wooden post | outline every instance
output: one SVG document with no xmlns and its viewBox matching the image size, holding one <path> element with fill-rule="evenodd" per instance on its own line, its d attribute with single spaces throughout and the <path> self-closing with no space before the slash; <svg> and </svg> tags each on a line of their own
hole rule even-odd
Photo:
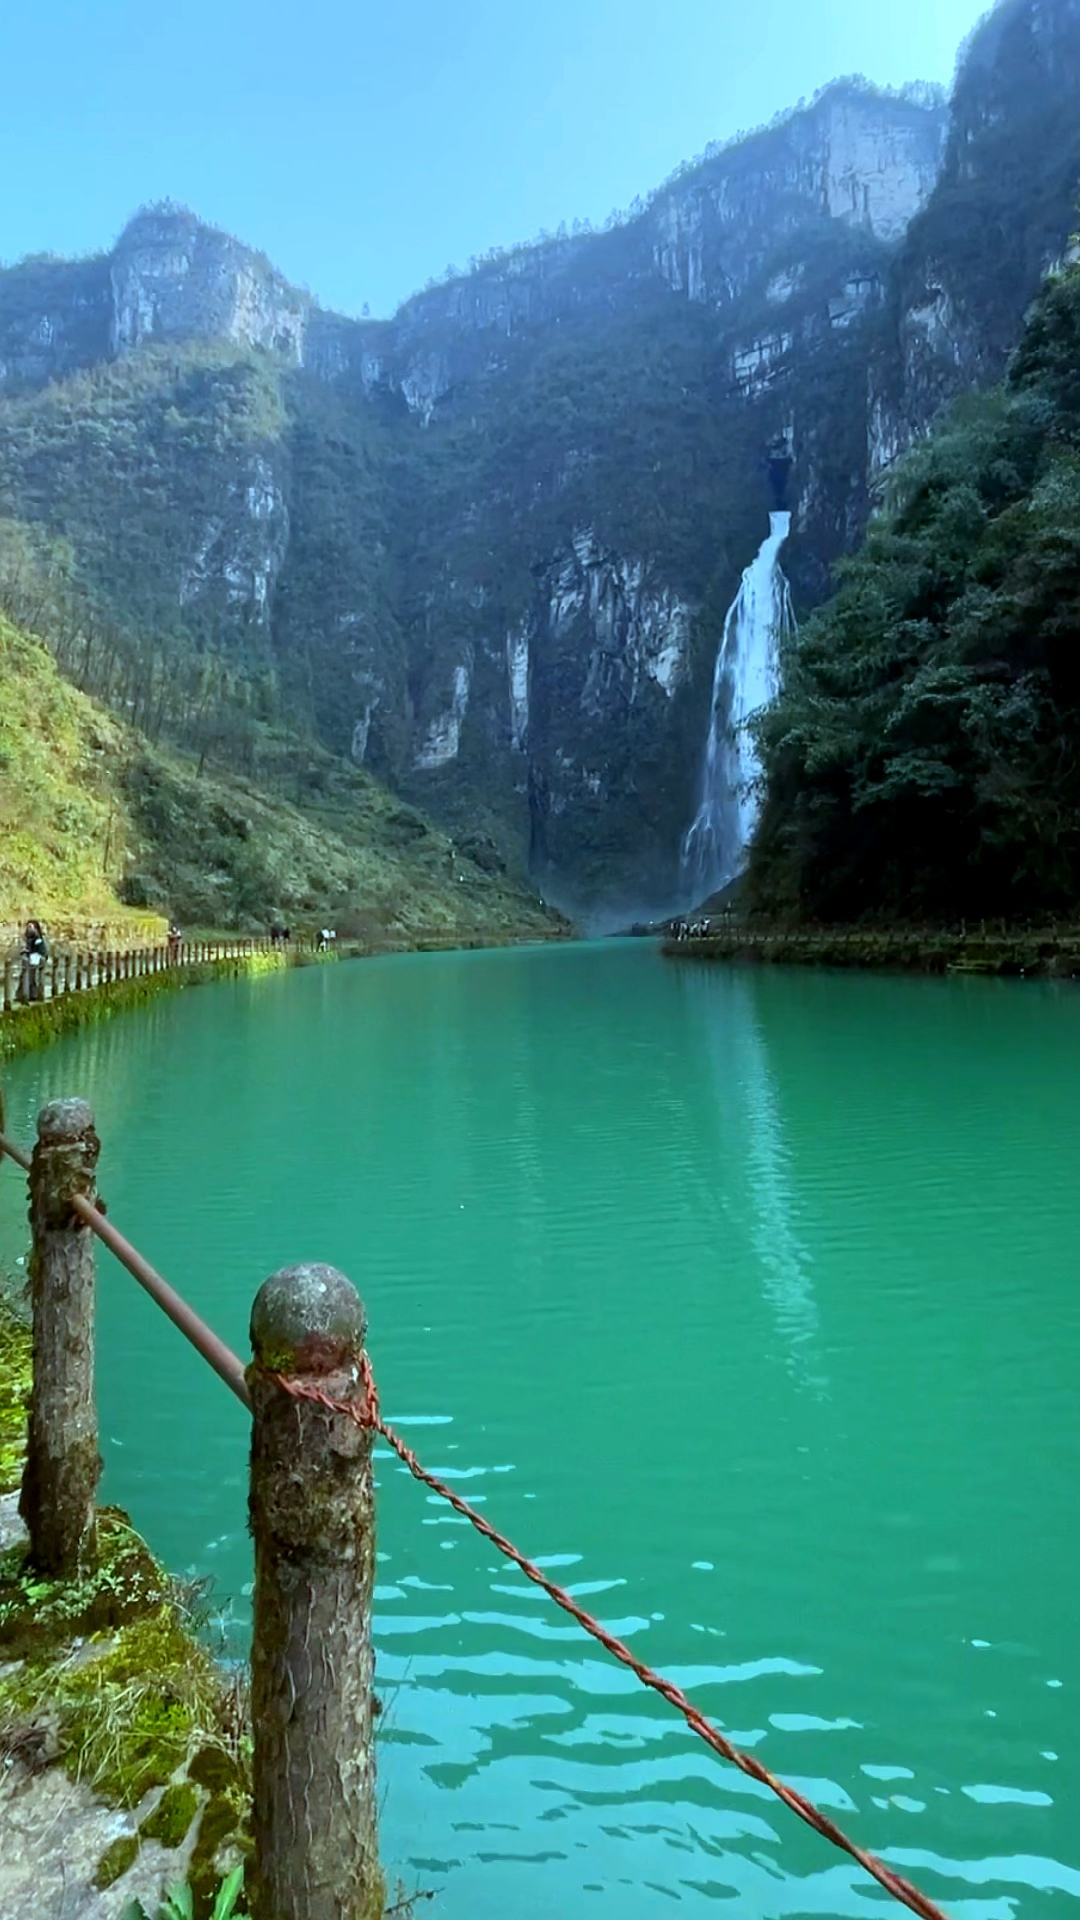
<svg viewBox="0 0 1080 1920">
<path fill-rule="evenodd" d="M 352 1284 L 333 1267 L 312 1263 L 285 1269 L 269 1278 L 256 1297 L 250 1321 L 254 1359 L 248 1373 L 253 1415 L 249 1514 L 255 1550 L 252 1676 L 254 1845 L 252 1911 L 257 1920 L 382 1920 L 385 1887 L 378 1862 L 373 1725 L 372 1595 L 375 1563 L 373 1433 L 346 1416 L 289 1396 L 272 1373 L 318 1388 L 334 1398 L 364 1405 L 359 1366 L 366 1329 L 365 1311 Z"/>
<path fill-rule="evenodd" d="M 74 1576 L 96 1556 L 96 1491 L 101 1471 L 94 1385 L 94 1332 L 95 1292 L 93 1236 L 71 1212 L 70 1199 L 75 1192 L 93 1198 L 99 1145 L 89 1104 L 80 1098 L 51 1101 L 40 1112 L 30 1182 L 32 1234 L 33 1379 L 26 1460 L 19 1509 L 29 1531 L 32 1563 L 52 1578 Z"/>
</svg>

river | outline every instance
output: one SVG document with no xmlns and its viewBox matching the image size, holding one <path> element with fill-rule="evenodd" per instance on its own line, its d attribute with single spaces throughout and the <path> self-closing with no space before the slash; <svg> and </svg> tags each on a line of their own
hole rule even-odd
<svg viewBox="0 0 1080 1920">
<path fill-rule="evenodd" d="M 1077 1176 L 1080 996 L 1071 986 L 712 968 L 633 942 L 382 959 L 179 993 L 7 1068 L 10 1129 L 25 1139 L 43 1097 L 87 1092 L 104 1141 L 99 1180 L 114 1219 L 242 1353 L 253 1291 L 274 1267 L 305 1257 L 337 1262 L 365 1294 L 384 1409 L 423 1456 L 753 1751 L 964 1920 L 1032 1919 L 1080 1893 L 1080 1643 L 1075 1628 L 1080 1468 L 1080 1180 Z M 693 1920 L 736 1898 L 744 1916 L 863 1915 L 892 1903 L 760 1788 L 725 1766 L 475 1535 L 382 1456 L 377 1618 L 384 1857 L 408 1887 L 437 1888 L 439 1920 L 651 1920 L 678 1905 Z M 99 1370 L 106 1496 L 125 1505 L 171 1568 L 213 1573 L 224 1638 L 242 1644 L 250 1592 L 243 1411 L 111 1260 L 102 1254 Z M 20 1245 L 20 1184 L 10 1164 L 0 1177 L 0 1246 Z"/>
</svg>

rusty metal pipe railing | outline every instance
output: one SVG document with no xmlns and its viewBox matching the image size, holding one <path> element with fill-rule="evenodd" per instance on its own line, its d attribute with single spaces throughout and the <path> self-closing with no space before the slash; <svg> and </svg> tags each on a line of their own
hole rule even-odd
<svg viewBox="0 0 1080 1920">
<path fill-rule="evenodd" d="M 72 1206 L 87 1227 L 102 1241 L 242 1403 L 250 1410 L 251 1401 L 241 1361 L 162 1276 L 126 1239 L 91 1202 L 80 1195 L 73 1195 Z"/>
<path fill-rule="evenodd" d="M 6 1155 L 10 1158 L 26 1172 L 29 1173 L 31 1166 L 31 1159 L 17 1144 L 0 1132 L 0 1158 Z"/>
<path fill-rule="evenodd" d="M 155 1302 L 201 1356 L 241 1402 L 250 1410 L 251 1401 L 241 1361 L 162 1276 L 107 1219 L 98 1207 L 81 1195 L 73 1195 L 71 1207 Z M 0 1132 L 0 1157 L 7 1155 L 28 1174 L 31 1169 L 31 1158 L 14 1142 Z"/>
</svg>

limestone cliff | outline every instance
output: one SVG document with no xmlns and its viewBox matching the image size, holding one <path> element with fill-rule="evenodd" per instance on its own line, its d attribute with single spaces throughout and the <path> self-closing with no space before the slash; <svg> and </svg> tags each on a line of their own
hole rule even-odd
<svg viewBox="0 0 1080 1920">
<path fill-rule="evenodd" d="M 941 178 L 927 205 L 913 221 L 900 249 L 891 283 L 888 339 L 874 369 L 868 413 L 870 467 L 875 478 L 929 426 L 944 404 L 960 392 L 999 379 L 1043 274 L 1061 258 L 1078 215 L 1080 188 L 1080 0 L 1004 0 L 973 33 L 957 72 Z"/>
<path fill-rule="evenodd" d="M 209 230 L 185 211 L 166 208 L 141 212 L 125 229 L 110 260 L 111 348 L 117 354 L 148 344 L 202 337 L 271 350 L 294 363 L 300 362 L 310 301 L 295 290 L 263 258 L 229 236 Z"/>
</svg>

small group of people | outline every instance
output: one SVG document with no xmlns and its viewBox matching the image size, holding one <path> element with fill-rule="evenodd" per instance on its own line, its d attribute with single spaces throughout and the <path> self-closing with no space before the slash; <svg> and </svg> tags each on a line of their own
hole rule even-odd
<svg viewBox="0 0 1080 1920">
<path fill-rule="evenodd" d="M 289 945 L 292 937 L 290 928 L 283 924 L 276 923 L 270 926 L 270 939 L 272 947 L 281 947 Z"/>
<path fill-rule="evenodd" d="M 317 951 L 322 952 L 328 951 L 337 937 L 335 929 L 323 928 L 319 932 L 317 942 Z"/>
<path fill-rule="evenodd" d="M 42 925 L 37 919 L 30 919 L 26 924 L 20 952 L 21 965 L 19 999 L 26 1003 L 40 1001 L 44 996 L 44 967 L 50 951 Z"/>
<path fill-rule="evenodd" d="M 700 918 L 694 920 L 678 919 L 671 923 L 670 929 L 671 937 L 678 941 L 707 937 L 711 930 L 709 920 L 705 918 Z"/>
</svg>

